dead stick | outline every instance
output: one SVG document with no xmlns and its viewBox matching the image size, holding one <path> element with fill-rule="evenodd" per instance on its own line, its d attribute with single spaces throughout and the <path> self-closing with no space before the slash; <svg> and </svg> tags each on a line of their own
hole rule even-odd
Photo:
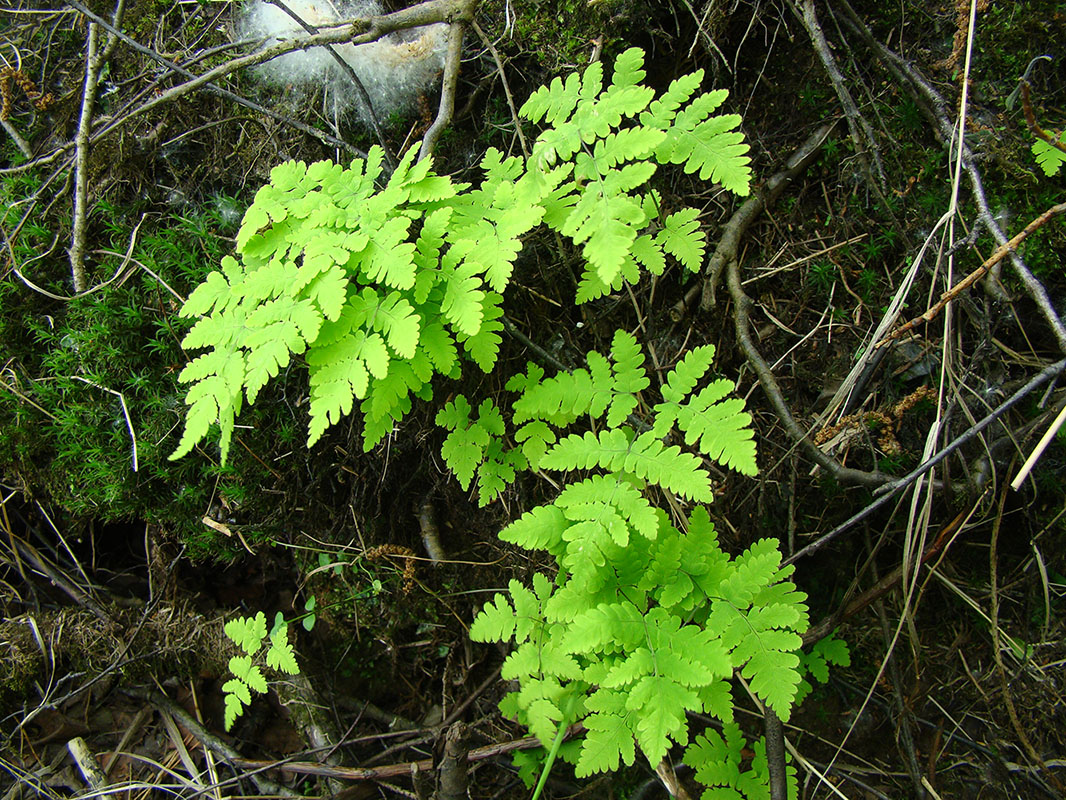
<svg viewBox="0 0 1066 800">
<path fill-rule="evenodd" d="M 434 769 L 434 764 L 432 759 L 368 768 L 336 767 L 314 762 L 294 761 L 289 762 L 256 760 L 240 758 L 233 758 L 231 763 L 245 768 L 261 770 L 272 769 L 295 774 L 323 776 L 346 780 L 378 780 L 409 775 L 417 771 L 430 771 Z M 486 746 L 470 750 L 467 756 L 468 761 L 480 761 L 519 750 L 531 749 L 544 746 L 537 737 L 527 737 L 522 739 Z M 567 731 L 567 739 L 586 730 L 582 724 L 576 723 Z"/>
<path fill-rule="evenodd" d="M 1007 242 L 1001 245 L 979 267 L 942 294 L 940 300 L 923 314 L 913 319 L 886 335 L 876 346 L 879 348 L 885 346 L 888 342 L 900 337 L 921 323 L 931 321 L 952 301 L 984 276 L 990 269 L 1015 250 L 1022 241 L 1054 217 L 1066 211 L 1066 203 L 1060 203 L 1048 209 Z"/>
<path fill-rule="evenodd" d="M 806 168 L 818 153 L 819 149 L 836 125 L 836 121 L 820 127 L 799 146 L 790 157 L 782 170 L 776 173 L 761 187 L 755 190 L 752 195 L 733 215 L 724 228 L 714 252 L 709 259 L 705 271 L 706 277 L 702 289 L 701 310 L 707 310 L 715 304 L 716 292 L 725 265 L 736 257 L 740 240 L 750 226 L 766 208 L 772 206 L 788 184 Z M 684 306 L 694 298 L 694 293 L 691 299 L 688 295 L 670 311 L 676 322 L 684 315 Z"/>
</svg>

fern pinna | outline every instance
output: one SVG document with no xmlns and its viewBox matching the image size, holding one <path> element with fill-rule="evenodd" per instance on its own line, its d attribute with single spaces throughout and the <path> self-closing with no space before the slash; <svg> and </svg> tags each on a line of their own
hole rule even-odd
<svg viewBox="0 0 1066 800">
<path fill-rule="evenodd" d="M 750 173 L 737 115 L 713 115 L 725 98 L 725 92 L 698 93 L 702 70 L 675 80 L 660 97 L 643 85 L 643 52 L 634 48 L 619 55 L 609 86 L 599 63 L 533 93 L 520 112 L 529 120 L 546 123 L 527 162 L 489 150 L 481 162 L 482 181 L 476 190 L 433 172 L 430 159 L 414 164 L 414 147 L 390 176 L 384 176 L 380 149 L 346 168 L 329 162 L 289 162 L 276 167 L 246 213 L 237 237 L 237 250 L 191 294 L 180 313 L 199 320 L 182 342 L 186 349 L 209 349 L 185 367 L 179 379 L 190 384 L 186 425 L 172 459 L 188 453 L 218 422 L 222 461 L 226 459 L 237 414 L 297 355 L 304 354 L 310 375 L 308 445 L 360 404 L 365 448 L 372 448 L 411 407 L 412 397 L 429 398 L 434 375 L 457 376 L 463 357 L 488 372 L 495 365 L 502 327 L 502 301 L 525 237 L 542 223 L 580 246 L 585 262 L 575 297 L 581 303 L 639 279 L 642 268 L 661 275 L 669 258 L 696 272 L 706 249 L 695 208 L 661 214 L 659 194 L 646 186 L 660 164 L 676 164 L 746 195 Z"/>
<path fill-rule="evenodd" d="M 466 482 L 477 475 L 484 500 L 502 471 L 494 465 L 486 482 L 481 471 L 490 461 L 568 474 L 593 472 L 565 487 L 551 504 L 532 509 L 500 532 L 502 540 L 553 555 L 559 569 L 554 577 L 536 573 L 529 588 L 512 579 L 508 594 L 497 594 L 474 621 L 469 635 L 476 641 L 514 641 L 515 647 L 504 663 L 502 676 L 520 685 L 501 702 L 503 714 L 517 718 L 547 745 L 568 725 L 581 721 L 586 735 L 559 750 L 583 776 L 633 763 L 638 749 L 656 765 L 674 744 L 690 745 L 687 712 L 707 713 L 727 725 L 726 740 L 711 731 L 692 742 L 684 757 L 711 786 L 742 792 L 747 784 L 766 786 L 758 759 L 747 772 L 740 769 L 740 732 L 734 727 L 731 679 L 737 671 L 766 704 L 786 720 L 801 681 L 799 647 L 808 623 L 805 595 L 795 589 L 774 540 L 760 540 L 734 559 L 722 551 L 707 510 L 695 504 L 685 520 L 673 519 L 651 501 L 662 493 L 699 504 L 713 500 L 711 477 L 701 456 L 750 475 L 757 471 L 750 419 L 727 379 L 706 380 L 714 353 L 712 346 L 695 347 L 666 377 L 660 402 L 646 410 L 640 394 L 650 387 L 640 350 L 633 336 L 619 331 L 608 356 L 590 352 L 586 368 L 548 378 L 534 365 L 508 385 L 518 395 L 510 407 L 517 445 L 509 450 L 501 444 L 504 415 L 486 400 L 474 421 L 463 397 L 442 410 L 439 422 L 453 428 L 443 453 L 448 463 L 459 453 Z M 594 430 L 565 433 L 580 419 Z M 681 436 L 700 456 L 669 442 Z M 487 420 L 493 426 L 482 435 L 469 432 Z"/>
</svg>

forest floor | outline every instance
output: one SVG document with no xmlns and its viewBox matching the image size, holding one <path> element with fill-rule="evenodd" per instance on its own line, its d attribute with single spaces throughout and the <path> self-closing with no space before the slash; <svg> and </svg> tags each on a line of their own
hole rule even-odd
<svg viewBox="0 0 1066 800">
<path fill-rule="evenodd" d="M 777 540 L 811 609 L 808 645 L 834 631 L 851 651 L 784 724 L 799 798 L 1064 798 L 1066 793 L 1066 434 L 1053 435 L 1018 488 L 1009 485 L 1065 408 L 1066 174 L 1054 142 L 1066 126 L 1066 11 L 1054 0 L 874 4 L 841 0 L 627 0 L 469 3 L 453 112 L 433 151 L 436 172 L 476 186 L 487 149 L 520 156 L 539 130 L 513 112 L 539 87 L 636 46 L 647 53 L 647 85 L 661 92 L 677 77 L 703 69 L 702 90 L 723 88 L 750 149 L 753 191 L 745 198 L 677 167 L 655 174 L 663 208 L 697 207 L 708 251 L 694 274 L 675 265 L 584 304 L 573 302 L 581 248 L 541 228 L 524 239 L 505 298 L 498 370 L 440 377 L 381 444 L 363 453 L 361 412 L 346 416 L 309 449 L 307 370 L 294 358 L 241 413 L 226 464 L 212 434 L 185 457 L 170 462 L 185 420 L 181 303 L 233 249 L 242 215 L 275 166 L 288 160 L 349 162 L 375 145 L 400 154 L 432 130 L 440 91 L 435 61 L 394 92 L 388 68 L 366 74 L 381 122 L 373 133 L 341 79 L 226 67 L 260 45 L 236 2 L 129 2 L 117 15 L 109 4 L 21 2 L 1 10 L 0 287 L 0 797 L 148 796 L 529 797 L 511 757 L 539 744 L 498 710 L 506 647 L 471 643 L 468 628 L 482 605 L 511 581 L 554 569 L 551 559 L 499 540 L 500 529 L 559 492 L 543 475 L 524 475 L 485 508 L 446 469 L 436 414 L 454 396 L 497 397 L 528 361 L 574 368 L 622 329 L 637 336 L 656 383 L 696 345 L 714 344 L 713 375 L 735 381 L 753 421 L 760 473 L 753 477 L 714 467 L 712 517 L 722 548 L 735 556 L 763 537 Z M 224 633 L 225 622 L 259 612 L 287 617 L 301 674 L 277 680 L 226 730 L 223 686 L 237 648 Z M 542 797 L 666 798 L 671 777 L 639 757 L 632 767 L 583 779 L 556 764 Z M 749 739 L 763 735 L 763 711 L 736 681 L 736 721 Z M 692 774 L 677 762 L 678 796 L 700 796 Z M 374 14 L 369 4 L 338 4 L 337 15 Z M 1053 154 L 1033 155 L 1042 134 Z M 225 76 L 193 86 L 209 69 Z M 693 735 L 709 721 L 691 714 Z"/>
</svg>

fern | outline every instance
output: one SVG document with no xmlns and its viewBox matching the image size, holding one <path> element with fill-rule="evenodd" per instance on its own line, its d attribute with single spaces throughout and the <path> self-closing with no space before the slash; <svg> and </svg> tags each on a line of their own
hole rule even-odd
<svg viewBox="0 0 1066 800">
<path fill-rule="evenodd" d="M 1032 145 L 1031 149 L 1037 163 L 1048 177 L 1054 177 L 1066 163 L 1066 131 L 1064 131 L 1055 138 L 1055 144 L 1041 139 L 1036 139 Z"/>
<path fill-rule="evenodd" d="M 657 274 L 663 272 L 667 253 L 691 271 L 699 270 L 705 247 L 695 209 L 685 209 L 662 219 L 658 233 L 648 231 L 660 215 L 657 194 L 644 189 L 660 164 L 681 164 L 685 172 L 698 172 L 702 180 L 711 179 L 740 195 L 748 194 L 751 172 L 742 133 L 738 132 L 739 115 L 712 115 L 725 99 L 725 91 L 695 94 L 703 77 L 702 71 L 677 79 L 657 101 L 652 90 L 638 84 L 644 78 L 642 50 L 633 48 L 619 55 L 610 85 L 604 88 L 603 67 L 598 63 L 589 66 L 581 79 L 558 80 L 532 94 L 519 113 L 532 121 L 550 123 L 534 143 L 530 168 L 547 172 L 565 164 L 569 174 L 546 199 L 545 223 L 578 244 L 588 265 L 582 276 L 577 297 L 579 303 L 591 300 L 638 278 L 641 266 Z"/>
<path fill-rule="evenodd" d="M 766 800 L 769 796 L 768 786 L 769 774 L 764 742 L 756 740 L 751 748 L 736 723 L 731 721 L 722 724 L 722 735 L 713 730 L 708 730 L 697 738 L 685 751 L 684 762 L 694 769 L 696 779 L 707 787 L 702 796 L 702 800 Z M 798 793 L 794 767 L 790 765 L 786 767 L 789 800 L 796 800 Z M 747 770 L 742 769 L 742 764 L 750 758 L 744 754 L 749 750 L 754 753 Z"/>
<path fill-rule="evenodd" d="M 288 162 L 275 168 L 242 219 L 235 250 L 190 296 L 180 313 L 198 320 L 182 342 L 185 349 L 209 349 L 185 367 L 179 379 L 188 384 L 186 426 L 171 459 L 187 454 L 218 424 L 221 461 L 226 461 L 235 423 L 244 403 L 254 403 L 265 386 L 303 355 L 310 378 L 308 446 L 358 406 L 362 414 L 364 448 L 374 447 L 411 408 L 412 398 L 431 399 L 434 376 L 457 377 L 464 358 L 491 372 L 499 355 L 503 295 L 526 237 L 542 224 L 573 240 L 585 259 L 575 299 L 582 303 L 638 280 L 643 269 L 661 275 L 671 260 L 697 272 L 706 251 L 696 209 L 686 207 L 664 216 L 658 194 L 647 185 L 661 165 L 674 163 L 719 181 L 735 192 L 746 193 L 750 172 L 736 117 L 713 115 L 724 99 L 724 93 L 698 94 L 701 71 L 675 82 L 660 99 L 643 84 L 643 52 L 634 48 L 620 54 L 608 83 L 601 63 L 533 93 L 521 110 L 530 120 L 546 122 L 527 163 L 490 149 L 481 161 L 482 181 L 476 189 L 434 173 L 430 159 L 416 163 L 413 147 L 387 177 L 380 148 L 349 164 Z M 639 390 L 617 373 L 616 386 L 603 389 L 592 410 L 609 395 L 609 424 L 617 427 L 634 408 Z M 553 443 L 542 426 L 523 430 L 523 458 L 540 458 Z M 502 455 L 479 481 L 490 495 L 509 480 L 510 468 Z M 596 366 L 590 363 L 590 385 L 604 386 Z M 732 441 L 706 445 L 735 450 Z M 691 418 L 706 414 L 707 408 L 693 408 Z"/>
<path fill-rule="evenodd" d="M 231 620 L 224 625 L 225 635 L 244 651 L 244 655 L 231 657 L 228 666 L 232 677 L 223 684 L 224 702 L 224 727 L 228 732 L 236 720 L 252 701 L 252 693 L 265 694 L 268 689 L 266 678 L 252 657 L 258 653 L 266 640 L 268 644 L 265 656 L 265 664 L 273 670 L 291 675 L 299 674 L 300 670 L 291 645 L 288 640 L 288 626 L 279 613 L 268 636 L 265 615 L 259 611 L 254 617 L 240 617 Z"/>
<path fill-rule="evenodd" d="M 520 686 L 500 703 L 503 713 L 516 717 L 547 747 L 564 725 L 580 720 L 587 732 L 569 754 L 580 777 L 634 763 L 638 751 L 656 765 L 674 745 L 690 744 L 689 712 L 708 714 L 724 723 L 734 722 L 730 678 L 738 672 L 765 703 L 786 721 L 801 687 L 800 633 L 808 627 L 805 597 L 789 580 L 793 568 L 783 567 L 775 541 L 762 539 L 734 559 L 721 550 L 707 510 L 696 505 L 681 527 L 652 503 L 655 487 L 690 501 L 711 502 L 711 480 L 700 458 L 668 443 L 677 430 L 704 456 L 746 473 L 755 472 L 755 452 L 744 404 L 726 397 L 733 385 L 719 378 L 702 387 L 713 360 L 713 347 L 695 348 L 666 377 L 660 403 L 649 413 L 640 401 L 649 384 L 640 349 L 632 335 L 616 333 L 608 356 L 590 352 L 585 367 L 549 378 L 534 364 L 507 384 L 518 395 L 512 405 L 516 462 L 561 473 L 566 485 L 552 503 L 528 511 L 499 534 L 504 541 L 552 555 L 559 570 L 554 580 L 537 573 L 530 588 L 511 580 L 508 594 L 498 593 L 476 618 L 470 632 L 474 641 L 512 641 L 515 647 L 504 663 L 502 676 Z M 466 487 L 484 463 L 494 435 L 502 438 L 506 416 L 485 400 L 474 422 L 468 402 L 461 396 L 442 410 L 437 422 L 453 430 L 441 454 Z M 743 794 L 766 785 L 765 759 L 741 774 L 737 732 L 722 739 L 708 733 L 689 748 L 693 764 L 710 786 Z M 564 432 L 585 418 L 596 430 Z M 489 409 L 492 430 L 481 422 Z"/>
<path fill-rule="evenodd" d="M 715 351 L 709 345 L 692 350 L 666 377 L 662 402 L 656 405 L 650 423 L 639 420 L 640 397 L 650 384 L 641 350 L 634 337 L 621 331 L 615 333 L 608 357 L 594 351 L 587 354 L 586 367 L 546 378 L 542 369 L 532 364 L 509 380 L 506 387 L 517 394 L 510 412 L 516 446 L 509 448 L 504 445 L 506 425 L 502 416 L 494 418 L 495 434 L 468 422 L 469 402 L 461 395 L 438 415 L 438 424 L 451 430 L 441 455 L 466 489 L 483 464 L 496 479 L 490 482 L 479 479 L 479 503 L 486 506 L 514 477 L 515 471 L 523 468 L 568 471 L 598 468 L 622 474 L 642 485 L 658 485 L 676 495 L 699 502 L 710 502 L 713 495 L 710 476 L 699 457 L 670 442 L 679 428 L 687 445 L 695 447 L 700 455 L 747 475 L 756 472 L 755 448 L 748 416 L 741 400 L 727 397 L 734 384 L 721 378 L 696 391 L 709 369 Z M 564 430 L 583 417 L 604 422 L 600 430 L 566 434 Z M 641 432 L 627 424 L 633 416 L 635 424 L 648 429 Z M 469 436 L 477 438 L 470 447 L 462 444 Z"/>
</svg>

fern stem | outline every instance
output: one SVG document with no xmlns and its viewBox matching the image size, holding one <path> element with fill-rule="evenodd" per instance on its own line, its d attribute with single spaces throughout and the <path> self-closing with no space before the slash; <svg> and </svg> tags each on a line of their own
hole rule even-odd
<svg viewBox="0 0 1066 800">
<path fill-rule="evenodd" d="M 559 750 L 566 736 L 569 726 L 569 719 L 565 718 L 560 723 L 556 736 L 549 751 L 539 779 L 532 796 L 532 800 L 538 800 L 549 775 L 554 762 L 558 755 Z"/>
</svg>

